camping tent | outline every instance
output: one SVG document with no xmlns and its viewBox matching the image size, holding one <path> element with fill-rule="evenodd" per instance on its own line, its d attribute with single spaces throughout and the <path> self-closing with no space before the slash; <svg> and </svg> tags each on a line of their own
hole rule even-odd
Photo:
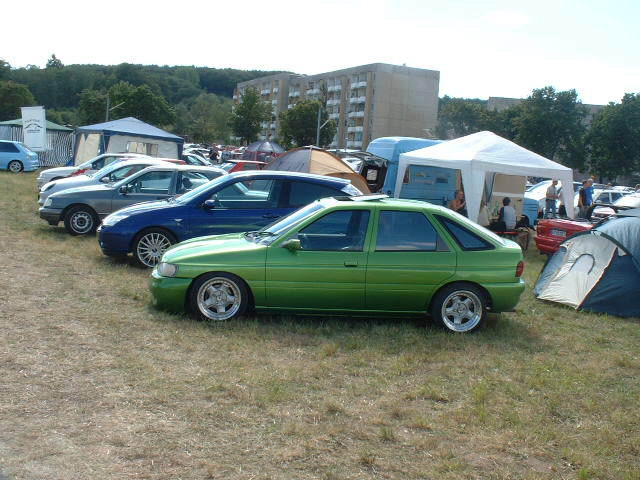
<svg viewBox="0 0 640 480">
<path fill-rule="evenodd" d="M 66 165 L 70 160 L 72 156 L 73 138 L 73 130 L 46 120 L 47 151 L 38 152 L 40 166 L 57 166 Z M 0 140 L 7 140 L 24 142 L 22 119 L 17 119 L 0 122 Z"/>
<path fill-rule="evenodd" d="M 308 146 L 291 150 L 273 161 L 267 168 L 269 170 L 274 170 L 309 173 L 337 177 L 350 180 L 352 184 L 362 192 L 366 194 L 370 193 L 366 180 L 339 158 L 330 153 L 325 150 L 312 146 Z"/>
<path fill-rule="evenodd" d="M 565 304 L 578 309 L 627 317 L 640 315 L 640 209 L 634 209 L 617 215 L 589 230 L 573 236 L 564 241 L 557 252 L 552 256 L 543 269 L 535 287 L 534 292 L 539 299 Z"/>
<path fill-rule="evenodd" d="M 558 179 L 565 185 L 571 185 L 573 180 L 572 170 L 515 144 L 491 132 L 484 131 L 400 155 L 394 196 L 399 197 L 406 170 L 412 165 L 440 167 L 460 170 L 467 203 L 468 218 L 477 221 L 484 189 L 486 176 L 490 173 L 519 176 L 534 176 Z M 572 189 L 562 189 L 562 199 L 570 217 L 574 218 L 574 193 Z"/>
<path fill-rule="evenodd" d="M 258 161 L 264 161 L 267 156 L 275 157 L 279 156 L 285 152 L 285 149 L 275 142 L 264 140 L 251 143 L 243 152 L 242 159 Z"/>
<path fill-rule="evenodd" d="M 75 155 L 74 159 L 76 165 L 100 154 L 108 152 L 119 153 L 141 153 L 155 157 L 172 158 L 176 159 L 180 157 L 184 140 L 180 137 L 172 134 L 132 117 L 128 117 L 103 123 L 76 128 Z"/>
</svg>

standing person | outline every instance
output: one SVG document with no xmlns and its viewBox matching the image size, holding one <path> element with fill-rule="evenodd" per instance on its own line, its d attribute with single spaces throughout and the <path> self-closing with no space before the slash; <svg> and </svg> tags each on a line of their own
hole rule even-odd
<svg viewBox="0 0 640 480">
<path fill-rule="evenodd" d="M 465 198 L 463 190 L 457 190 L 453 199 L 449 202 L 448 208 L 466 217 L 467 215 L 466 205 Z"/>
<path fill-rule="evenodd" d="M 586 180 L 587 184 L 585 191 L 586 195 L 586 201 L 585 205 L 587 208 L 591 206 L 593 202 L 594 189 L 593 184 L 594 182 L 593 177 Z"/>
<path fill-rule="evenodd" d="M 584 179 L 582 186 L 579 190 L 578 195 L 578 209 L 579 207 L 578 216 L 581 218 L 585 218 L 588 207 L 587 206 L 587 196 L 586 192 L 588 181 Z"/>
<path fill-rule="evenodd" d="M 557 185 L 558 181 L 554 179 L 551 184 L 546 191 L 545 210 L 545 217 L 550 218 L 548 217 L 555 218 L 556 216 L 556 207 L 557 201 L 559 197 Z"/>
</svg>

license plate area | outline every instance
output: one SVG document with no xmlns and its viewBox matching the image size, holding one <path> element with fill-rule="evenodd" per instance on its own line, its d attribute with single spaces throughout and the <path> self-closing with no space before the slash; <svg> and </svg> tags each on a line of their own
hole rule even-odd
<svg viewBox="0 0 640 480">
<path fill-rule="evenodd" d="M 554 236 L 561 237 L 566 237 L 566 231 L 556 229 L 552 229 L 550 233 Z"/>
</svg>

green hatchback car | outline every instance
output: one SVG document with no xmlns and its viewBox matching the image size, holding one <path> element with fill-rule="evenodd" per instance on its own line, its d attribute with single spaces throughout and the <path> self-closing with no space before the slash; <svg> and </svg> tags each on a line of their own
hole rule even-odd
<svg viewBox="0 0 640 480">
<path fill-rule="evenodd" d="M 181 243 L 168 250 L 152 273 L 151 288 L 154 305 L 175 312 L 187 310 L 204 319 L 223 321 L 243 315 L 248 310 L 313 314 L 382 315 L 405 316 L 430 314 L 437 321 L 453 332 L 469 332 L 481 326 L 488 312 L 512 311 L 524 289 L 522 251 L 516 243 L 502 238 L 447 209 L 419 201 L 391 199 L 381 195 L 345 198 L 326 198 L 308 205 L 259 231 L 195 238 Z"/>
</svg>

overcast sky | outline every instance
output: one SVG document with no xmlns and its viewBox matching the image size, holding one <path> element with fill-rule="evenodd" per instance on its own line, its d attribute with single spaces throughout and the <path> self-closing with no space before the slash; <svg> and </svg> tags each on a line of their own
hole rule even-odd
<svg viewBox="0 0 640 480">
<path fill-rule="evenodd" d="M 636 26 L 640 15 L 640 0 L 589 1 L 537 0 L 436 1 L 426 0 L 328 0 L 218 1 L 110 0 L 106 2 L 28 0 L 3 2 L 2 46 L 0 56 L 14 66 L 43 65 L 53 52 L 66 64 L 81 63 L 116 64 L 124 62 L 146 64 L 183 65 L 293 71 L 307 75 L 368 63 L 385 62 L 441 71 L 440 95 L 486 98 L 490 96 L 525 97 L 535 88 L 551 84 L 559 89 L 576 88 L 583 102 L 601 104 L 619 100 L 625 92 L 640 92 L 640 32 Z"/>
</svg>

